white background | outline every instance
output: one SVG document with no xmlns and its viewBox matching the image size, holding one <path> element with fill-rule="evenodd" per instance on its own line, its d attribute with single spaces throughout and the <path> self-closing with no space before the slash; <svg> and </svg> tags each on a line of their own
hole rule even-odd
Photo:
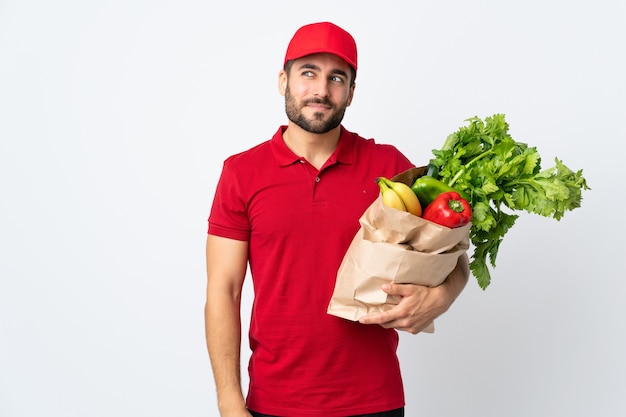
<svg viewBox="0 0 626 417">
<path fill-rule="evenodd" d="M 469 117 L 505 113 L 515 139 L 538 147 L 547 168 L 558 155 L 572 170 L 582 169 L 592 190 L 584 193 L 583 205 L 560 221 L 523 214 L 502 244 L 491 287 L 484 291 L 472 280 L 453 308 L 436 322 L 436 334 L 402 335 L 400 351 L 407 393 L 407 416 L 471 417 L 626 416 L 626 337 L 624 152 L 626 136 L 626 3 L 622 1 L 390 1 L 242 2 L 109 0 L 105 2 L 0 0 L 0 417 L 106 417 L 217 416 L 216 397 L 203 337 L 205 223 L 223 158 L 269 138 L 285 119 L 276 81 L 287 42 L 299 25 L 328 19 L 348 29 L 358 39 L 360 64 L 355 99 L 344 121 L 346 127 L 378 142 L 395 144 L 417 164 L 425 163 L 437 147 Z M 251 302 L 248 283 L 244 303 Z"/>
</svg>

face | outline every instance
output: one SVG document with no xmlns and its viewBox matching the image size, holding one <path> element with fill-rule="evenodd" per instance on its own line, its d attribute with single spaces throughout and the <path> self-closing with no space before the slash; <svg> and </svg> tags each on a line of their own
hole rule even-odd
<svg viewBox="0 0 626 417">
<path fill-rule="evenodd" d="M 281 92 L 285 97 L 285 103 L 286 113 L 290 121 L 308 132 L 319 134 L 326 133 L 339 126 L 345 113 L 346 108 L 350 105 L 354 90 L 354 85 L 351 81 L 351 67 L 342 59 L 332 54 L 314 54 L 293 61 L 288 73 L 282 70 L 279 76 L 279 87 Z"/>
</svg>

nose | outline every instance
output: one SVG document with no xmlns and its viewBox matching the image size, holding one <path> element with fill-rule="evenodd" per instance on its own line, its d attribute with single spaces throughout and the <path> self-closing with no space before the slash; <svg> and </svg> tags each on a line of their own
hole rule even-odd
<svg viewBox="0 0 626 417">
<path fill-rule="evenodd" d="M 319 97 L 323 97 L 325 98 L 329 96 L 329 92 L 330 90 L 329 85 L 329 81 L 323 78 L 317 79 L 314 85 L 314 92 L 313 90 L 314 95 Z"/>
</svg>

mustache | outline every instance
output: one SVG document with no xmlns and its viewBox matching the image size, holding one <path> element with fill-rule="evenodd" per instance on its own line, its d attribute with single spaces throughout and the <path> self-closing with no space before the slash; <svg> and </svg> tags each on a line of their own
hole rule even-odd
<svg viewBox="0 0 626 417">
<path fill-rule="evenodd" d="M 330 101 L 330 100 L 323 98 L 315 98 L 307 100 L 306 100 L 302 103 L 305 105 L 312 104 L 310 103 L 318 104 L 322 104 L 331 107 L 333 107 L 331 102 Z"/>
</svg>

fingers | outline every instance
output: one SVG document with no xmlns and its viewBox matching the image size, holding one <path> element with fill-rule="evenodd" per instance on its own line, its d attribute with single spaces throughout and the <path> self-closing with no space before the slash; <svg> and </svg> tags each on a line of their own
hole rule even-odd
<svg viewBox="0 0 626 417">
<path fill-rule="evenodd" d="M 363 324 L 377 324 L 384 328 L 393 328 L 415 334 L 419 328 L 415 325 L 419 325 L 420 319 L 416 324 L 416 318 L 408 315 L 405 309 L 401 305 L 397 305 L 383 312 L 371 314 L 360 318 L 359 322 Z"/>
<path fill-rule="evenodd" d="M 416 334 L 426 327 L 429 323 L 421 321 L 414 322 L 407 318 L 390 319 L 384 312 L 379 314 L 366 316 L 359 319 L 359 322 L 363 324 L 377 324 L 384 328 L 388 329 L 393 328 L 400 331 L 404 331 L 412 334 Z"/>
<path fill-rule="evenodd" d="M 381 285 L 382 290 L 386 293 L 390 295 L 398 295 L 403 297 L 408 296 L 412 294 L 416 291 L 416 285 L 412 284 L 406 284 L 389 283 Z"/>
<path fill-rule="evenodd" d="M 389 295 L 401 297 L 399 303 L 386 311 L 367 315 L 359 319 L 359 322 L 365 324 L 378 324 L 386 328 L 396 327 L 401 325 L 400 321 L 406 321 L 406 317 L 409 316 L 409 312 L 406 306 L 407 302 L 406 298 L 415 294 L 417 290 L 415 285 L 407 284 L 399 284 L 389 283 L 382 286 L 383 291 Z M 405 322 L 403 326 L 407 326 Z"/>
<path fill-rule="evenodd" d="M 432 320 L 427 311 L 423 309 L 423 300 L 429 288 L 411 284 L 401 284 L 389 283 L 382 286 L 383 291 L 388 294 L 394 296 L 399 296 L 401 299 L 398 304 L 383 312 L 367 315 L 359 319 L 359 322 L 363 324 L 377 324 L 385 328 L 393 328 L 413 334 L 416 334 L 428 326 Z"/>
<path fill-rule="evenodd" d="M 359 322 L 363 324 L 378 324 L 386 328 L 392 327 L 387 324 L 391 322 L 396 319 L 395 318 L 392 311 L 390 310 L 384 312 L 367 315 L 360 318 Z"/>
</svg>

